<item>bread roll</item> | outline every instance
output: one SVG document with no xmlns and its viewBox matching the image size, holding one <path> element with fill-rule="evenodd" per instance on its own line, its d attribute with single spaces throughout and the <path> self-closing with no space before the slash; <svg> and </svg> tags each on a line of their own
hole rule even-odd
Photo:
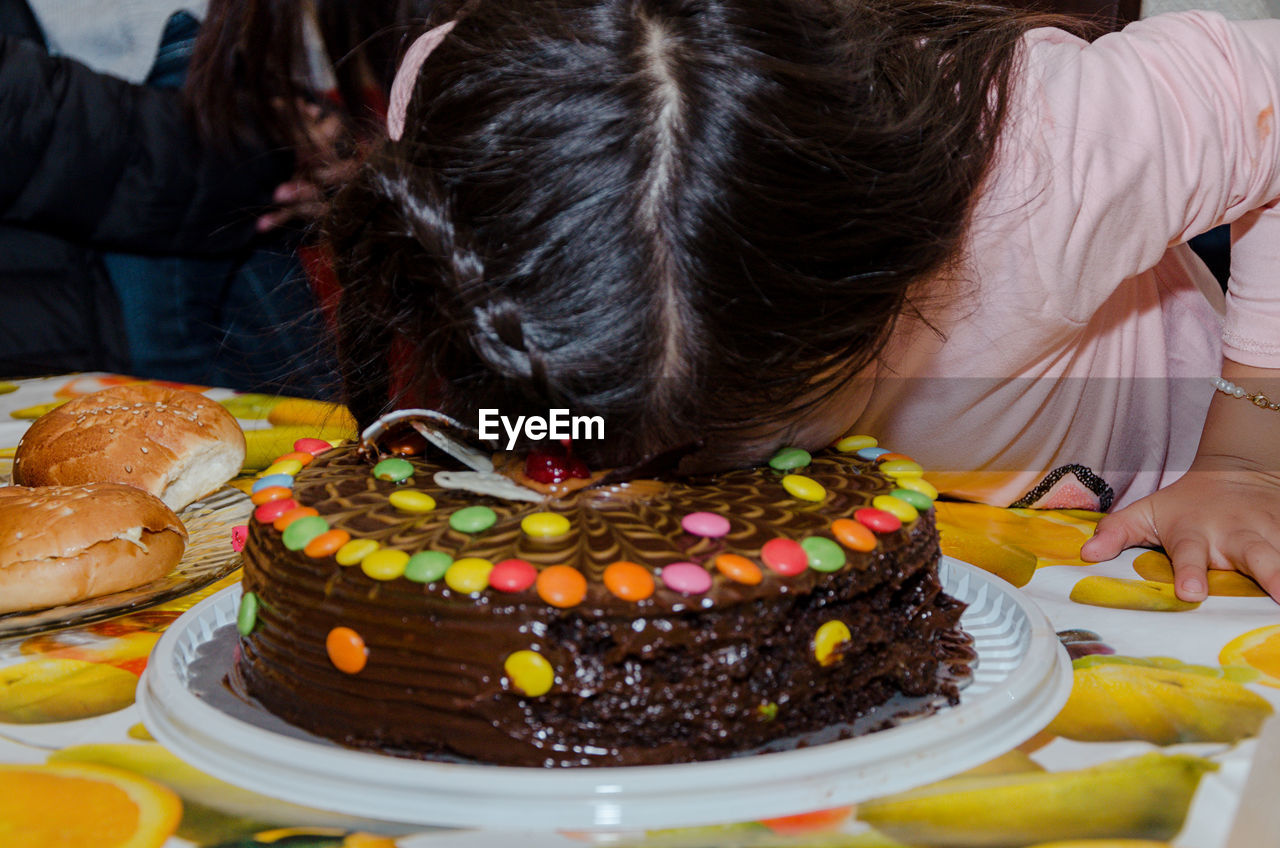
<svg viewBox="0 0 1280 848">
<path fill-rule="evenodd" d="M 34 489 L 15 486 L 0 487 L 0 613 L 48 608 L 139 586 L 164 576 L 180 561 L 188 535 L 178 516 L 157 498 L 134 487 L 110 483 L 69 487 L 53 486 Z"/>
<path fill-rule="evenodd" d="M 77 485 L 94 482 L 111 482 L 133 485 L 158 497 L 174 512 L 224 484 L 239 472 L 245 457 L 245 437 L 237 421 L 220 404 L 200 394 L 154 384 L 140 383 L 113 387 L 72 400 L 39 418 L 25 433 L 15 453 L 12 482 L 26 486 Z"/>
</svg>

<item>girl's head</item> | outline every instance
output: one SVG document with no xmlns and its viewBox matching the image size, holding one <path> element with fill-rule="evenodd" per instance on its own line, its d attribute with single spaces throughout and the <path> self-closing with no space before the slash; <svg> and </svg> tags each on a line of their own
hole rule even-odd
<svg viewBox="0 0 1280 848">
<path fill-rule="evenodd" d="M 402 136 L 371 157 L 358 181 L 339 196 L 329 230 L 344 291 L 338 319 L 349 404 L 365 422 L 405 399 L 433 404 L 467 421 L 485 406 L 512 417 L 565 406 L 575 415 L 604 415 L 606 440 L 576 445 L 577 452 L 597 464 L 620 464 L 700 444 L 695 463 L 702 467 L 750 459 L 796 437 L 807 415 L 831 416 L 831 391 L 875 356 L 915 289 L 956 259 L 974 195 L 991 155 L 1017 36 L 1030 24 L 1000 8 L 936 0 L 474 0 L 463 7 L 438 8 L 431 25 L 457 17 L 458 24 L 420 68 Z"/>
</svg>

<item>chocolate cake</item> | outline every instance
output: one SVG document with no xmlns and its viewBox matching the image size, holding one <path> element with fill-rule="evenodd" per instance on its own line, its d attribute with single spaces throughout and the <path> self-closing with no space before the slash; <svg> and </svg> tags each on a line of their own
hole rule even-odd
<svg viewBox="0 0 1280 848">
<path fill-rule="evenodd" d="M 931 490 L 914 463 L 857 436 L 815 455 L 787 448 L 768 466 L 672 482 L 588 476 L 571 485 L 538 486 L 519 472 L 492 485 L 498 474 L 472 470 L 435 448 L 401 447 L 402 456 L 355 445 L 292 454 L 254 485 L 258 506 L 245 549 L 238 677 L 248 695 L 292 724 L 347 745 L 411 757 L 450 757 L 521 766 L 631 765 L 705 760 L 850 734 L 857 720 L 896 695 L 916 696 L 926 704 L 955 703 L 971 652 L 958 624 L 963 605 L 941 592 Z"/>
</svg>

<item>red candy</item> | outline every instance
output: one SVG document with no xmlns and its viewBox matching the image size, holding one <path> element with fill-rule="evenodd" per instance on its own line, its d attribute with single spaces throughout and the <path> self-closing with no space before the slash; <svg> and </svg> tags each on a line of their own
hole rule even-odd
<svg viewBox="0 0 1280 848">
<path fill-rule="evenodd" d="M 901 528 L 902 522 L 898 517 L 886 511 L 874 508 L 863 508 L 856 511 L 853 516 L 855 520 L 875 532 L 880 533 L 891 533 Z"/>
<path fill-rule="evenodd" d="M 296 441 L 293 445 L 294 451 L 307 453 L 315 456 L 328 450 L 332 447 L 329 442 L 315 438 L 303 438 Z"/>
<path fill-rule="evenodd" d="M 254 512 L 254 518 L 261 523 L 272 523 L 287 511 L 298 507 L 297 502 L 291 498 L 270 501 L 257 507 Z"/>
<path fill-rule="evenodd" d="M 489 585 L 495 589 L 505 592 L 512 593 L 524 591 L 534 584 L 538 573 L 535 567 L 530 563 L 524 560 L 516 558 L 511 558 L 496 563 L 489 575 Z"/>
<path fill-rule="evenodd" d="M 247 541 L 248 529 L 248 525 L 238 525 L 232 528 L 232 547 L 235 552 L 242 551 Z"/>
<path fill-rule="evenodd" d="M 534 451 L 529 454 L 526 460 L 524 472 L 530 479 L 543 484 L 559 483 L 571 478 L 590 478 L 589 468 L 582 461 L 566 454 L 556 454 L 540 451 Z"/>
<path fill-rule="evenodd" d="M 784 576 L 792 576 L 804 572 L 808 566 L 808 555 L 801 545 L 793 540 L 784 538 L 775 538 L 764 544 L 761 550 L 761 558 L 767 567 L 775 572 Z"/>
</svg>

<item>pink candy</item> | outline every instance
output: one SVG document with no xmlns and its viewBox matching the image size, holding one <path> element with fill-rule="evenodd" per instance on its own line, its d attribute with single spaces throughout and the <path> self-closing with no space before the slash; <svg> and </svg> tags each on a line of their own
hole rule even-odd
<svg viewBox="0 0 1280 848">
<path fill-rule="evenodd" d="M 239 525 L 232 528 L 232 538 L 231 542 L 233 550 L 241 553 L 247 541 L 248 529 L 248 525 Z"/>
<path fill-rule="evenodd" d="M 730 523 L 726 517 L 710 512 L 694 512 L 684 516 L 681 522 L 682 529 L 691 534 L 711 538 L 717 538 L 727 535 L 730 530 Z"/>
<path fill-rule="evenodd" d="M 691 562 L 678 562 L 666 566 L 661 569 L 660 576 L 662 581 L 668 588 L 686 595 L 706 593 L 712 586 L 712 578 L 709 572 L 703 567 Z"/>
</svg>

